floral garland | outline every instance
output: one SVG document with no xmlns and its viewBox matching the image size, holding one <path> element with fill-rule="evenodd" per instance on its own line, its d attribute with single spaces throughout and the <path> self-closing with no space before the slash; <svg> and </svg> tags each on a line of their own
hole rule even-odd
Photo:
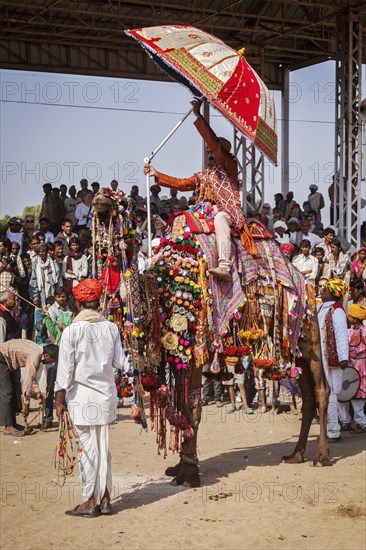
<svg viewBox="0 0 366 550">
<path fill-rule="evenodd" d="M 160 321 L 162 328 L 162 336 L 161 343 L 166 352 L 167 361 L 170 366 L 179 369 L 189 369 L 189 364 L 193 356 L 193 350 L 197 328 L 197 319 L 196 311 L 201 309 L 203 305 L 201 297 L 201 288 L 197 281 L 199 280 L 199 262 L 196 258 L 199 252 L 198 245 L 187 228 L 180 230 L 180 235 L 161 238 L 154 262 L 153 268 L 157 276 L 158 288 L 160 300 Z"/>
</svg>

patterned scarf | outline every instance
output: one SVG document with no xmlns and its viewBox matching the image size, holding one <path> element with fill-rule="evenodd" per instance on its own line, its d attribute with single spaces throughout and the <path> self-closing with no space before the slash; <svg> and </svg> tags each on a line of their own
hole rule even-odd
<svg viewBox="0 0 366 550">
<path fill-rule="evenodd" d="M 343 310 L 343 307 L 340 302 L 335 302 L 329 309 L 325 316 L 324 321 L 323 327 L 326 350 L 327 363 L 329 368 L 339 368 L 339 363 L 340 363 L 338 355 L 333 321 L 333 315 L 335 310 L 339 308 Z"/>
</svg>

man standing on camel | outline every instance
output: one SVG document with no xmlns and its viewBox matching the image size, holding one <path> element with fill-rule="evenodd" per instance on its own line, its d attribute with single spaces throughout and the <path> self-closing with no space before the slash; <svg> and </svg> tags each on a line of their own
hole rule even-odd
<svg viewBox="0 0 366 550">
<path fill-rule="evenodd" d="M 111 457 L 109 450 L 109 426 L 116 418 L 117 395 L 113 367 L 122 369 L 125 358 L 117 326 L 97 312 L 103 288 L 97 279 L 86 279 L 72 289 L 79 312 L 70 326 L 65 328 L 60 344 L 58 370 L 55 386 L 56 396 L 56 412 L 59 417 L 63 411 L 68 410 L 76 431 L 82 450 L 79 465 L 83 499 L 83 503 L 66 512 L 67 516 L 96 517 L 102 514 L 112 514 L 110 498 L 112 486 Z"/>
<path fill-rule="evenodd" d="M 196 203 L 210 202 L 217 207 L 214 221 L 218 255 L 218 267 L 210 269 L 210 273 L 215 277 L 228 282 L 232 281 L 231 272 L 231 267 L 233 263 L 233 258 L 231 252 L 231 229 L 240 235 L 243 244 L 252 255 L 257 253 L 253 240 L 245 223 L 245 219 L 241 207 L 238 185 L 238 167 L 236 159 L 230 152 L 231 145 L 229 141 L 216 135 L 200 112 L 202 100 L 195 98 L 191 103 L 193 107 L 193 112 L 196 117 L 195 126 L 205 142 L 209 162 L 205 170 L 187 178 L 176 178 L 159 172 L 150 165 L 145 165 L 144 173 L 154 177 L 155 184 L 184 191 L 195 191 Z"/>
</svg>

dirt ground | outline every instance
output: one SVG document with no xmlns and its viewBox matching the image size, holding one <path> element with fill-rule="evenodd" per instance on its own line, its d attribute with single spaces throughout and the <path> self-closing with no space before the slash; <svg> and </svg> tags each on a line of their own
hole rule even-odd
<svg viewBox="0 0 366 550">
<path fill-rule="evenodd" d="M 142 432 L 129 418 L 127 408 L 119 409 L 119 423 L 111 427 L 111 445 L 114 487 L 114 515 L 91 519 L 67 517 L 63 512 L 81 502 L 77 471 L 68 478 L 63 488 L 58 487 L 51 462 L 58 431 L 40 432 L 17 440 L 0 434 L 1 470 L 0 544 L 3 550 L 46 549 L 71 549 L 76 550 L 108 548 L 148 549 L 304 549 L 366 549 L 365 510 L 365 436 L 345 433 L 342 442 L 330 446 L 334 465 L 328 468 L 313 467 L 310 459 L 314 456 L 319 427 L 313 424 L 306 455 L 308 460 L 302 465 L 281 465 L 281 456 L 291 451 L 300 428 L 299 419 L 288 414 L 275 416 L 271 413 L 245 416 L 240 412 L 230 415 L 213 404 L 205 408 L 199 436 L 199 456 L 203 487 L 197 489 L 175 488 L 164 475 L 165 468 L 178 462 L 176 457 L 170 453 L 166 460 L 157 455 L 154 432 Z"/>
</svg>

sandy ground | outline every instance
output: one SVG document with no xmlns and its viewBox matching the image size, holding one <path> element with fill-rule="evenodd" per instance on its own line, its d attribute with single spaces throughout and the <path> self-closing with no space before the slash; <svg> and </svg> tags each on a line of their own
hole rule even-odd
<svg viewBox="0 0 366 550">
<path fill-rule="evenodd" d="M 5 550 L 46 549 L 58 548 L 79 550 L 104 548 L 153 549 L 229 549 L 292 549 L 297 548 L 362 549 L 366 547 L 365 523 L 365 436 L 346 433 L 341 443 L 331 445 L 334 466 L 328 468 L 312 467 L 311 459 L 315 453 L 318 425 L 312 426 L 307 452 L 308 461 L 300 465 L 280 464 L 281 456 L 291 451 L 300 427 L 299 418 L 284 414 L 275 417 L 272 413 L 246 418 L 239 412 L 228 416 L 213 404 L 205 408 L 200 432 L 199 453 L 203 487 L 197 489 L 175 488 L 164 475 L 165 467 L 176 464 L 177 458 L 170 454 L 166 460 L 157 455 L 154 434 L 143 432 L 129 418 L 127 408 L 119 409 L 119 423 L 111 427 L 111 449 L 113 461 L 115 515 L 90 519 L 66 517 L 64 511 L 80 503 L 80 490 L 77 472 L 68 478 L 63 488 L 58 487 L 50 465 L 58 431 L 39 432 L 17 440 L 0 435 L 1 455 L 1 548 Z"/>
</svg>

